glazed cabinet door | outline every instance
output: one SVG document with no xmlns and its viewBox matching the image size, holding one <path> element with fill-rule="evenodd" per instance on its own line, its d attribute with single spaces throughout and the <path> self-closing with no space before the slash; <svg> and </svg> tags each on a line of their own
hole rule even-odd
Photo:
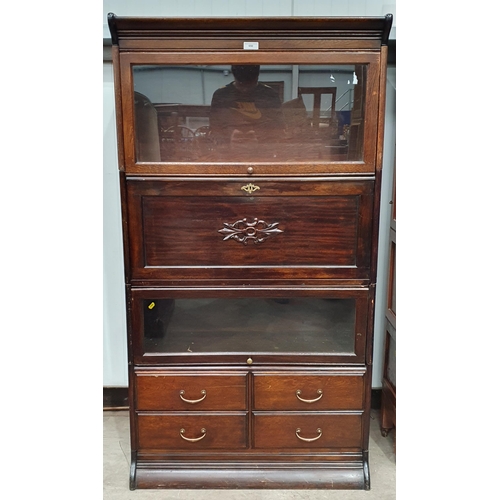
<svg viewBox="0 0 500 500">
<path fill-rule="evenodd" d="M 347 173 L 374 174 L 376 158 L 377 106 L 373 106 L 373 96 L 378 95 L 380 72 L 380 56 L 374 53 L 359 54 L 344 52 L 333 56 L 325 52 L 296 51 L 292 54 L 281 52 L 244 52 L 245 60 L 238 64 L 227 64 L 227 54 L 164 54 L 160 57 L 142 53 L 126 53 L 121 56 L 121 74 L 124 118 L 131 126 L 124 130 L 125 171 L 130 174 L 155 173 L 165 175 L 245 175 L 250 164 L 258 175 L 281 175 Z"/>
<path fill-rule="evenodd" d="M 365 289 L 289 289 L 247 290 L 243 289 L 198 290 L 184 289 L 132 290 L 132 326 L 135 364 L 142 365 L 158 363 L 181 364 L 210 364 L 221 362 L 243 367 L 285 363 L 364 363 L 367 346 L 370 303 L 370 293 Z M 187 398 L 203 397 L 198 394 L 203 388 L 196 388 Z"/>
</svg>

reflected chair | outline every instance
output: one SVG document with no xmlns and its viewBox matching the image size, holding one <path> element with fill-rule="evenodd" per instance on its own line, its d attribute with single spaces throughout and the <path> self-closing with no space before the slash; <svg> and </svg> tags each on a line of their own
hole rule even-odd
<svg viewBox="0 0 500 500">
<path fill-rule="evenodd" d="M 311 122 L 312 128 L 319 128 L 323 122 L 321 118 L 321 100 L 323 95 L 330 95 L 331 97 L 330 115 L 327 126 L 332 126 L 335 115 L 336 87 L 298 87 L 298 95 L 301 97 L 307 94 L 312 94 L 314 99 L 313 104 L 313 112 Z"/>
</svg>

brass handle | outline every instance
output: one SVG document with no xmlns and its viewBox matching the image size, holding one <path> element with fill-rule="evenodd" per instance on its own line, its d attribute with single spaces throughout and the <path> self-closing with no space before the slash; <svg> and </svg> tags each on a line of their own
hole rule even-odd
<svg viewBox="0 0 500 500">
<path fill-rule="evenodd" d="M 301 401 L 307 403 L 313 403 L 318 401 L 322 398 L 323 394 L 323 391 L 320 389 L 318 389 L 317 392 L 318 395 L 319 393 L 319 397 L 310 400 L 304 399 L 300 397 L 301 391 L 302 390 L 297 390 L 296 393 L 296 397 Z"/>
<path fill-rule="evenodd" d="M 302 429 L 298 428 L 296 430 L 296 436 L 301 440 L 307 442 L 312 442 L 317 440 L 322 436 L 322 432 L 321 428 L 318 428 L 317 431 L 319 435 L 317 437 L 311 438 L 304 438 L 299 435 Z"/>
<path fill-rule="evenodd" d="M 188 438 L 184 436 L 185 430 L 186 429 L 182 428 L 180 430 L 180 434 L 181 438 L 187 441 L 191 442 L 195 442 L 199 441 L 205 437 L 206 435 L 206 429 L 204 428 L 201 429 L 202 436 L 201 436 L 197 438 Z"/>
<path fill-rule="evenodd" d="M 201 394 L 203 395 L 200 399 L 194 400 L 189 400 L 184 398 L 183 396 L 185 393 L 184 389 L 180 391 L 180 396 L 181 400 L 187 403 L 193 404 L 198 403 L 202 401 L 206 398 L 206 390 L 201 390 Z"/>
</svg>

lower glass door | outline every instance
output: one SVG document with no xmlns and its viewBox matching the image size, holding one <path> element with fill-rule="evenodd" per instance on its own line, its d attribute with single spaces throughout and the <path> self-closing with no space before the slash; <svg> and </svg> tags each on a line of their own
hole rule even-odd
<svg viewBox="0 0 500 500">
<path fill-rule="evenodd" d="M 136 320 L 135 335 L 141 336 L 136 343 L 143 347 L 135 353 L 141 357 L 183 357 L 181 358 L 216 355 L 228 355 L 305 356 L 344 356 L 350 359 L 364 354 L 366 334 L 366 300 L 353 298 L 315 297 L 280 297 L 268 298 L 258 297 L 230 298 L 222 297 L 166 298 L 142 297 L 135 301 Z"/>
<path fill-rule="evenodd" d="M 355 302 L 353 299 L 318 299 L 314 298 L 268 299 L 249 298 L 243 299 L 217 299 L 176 299 L 144 300 L 144 352 L 169 353 L 249 352 L 315 352 L 354 353 Z"/>
</svg>

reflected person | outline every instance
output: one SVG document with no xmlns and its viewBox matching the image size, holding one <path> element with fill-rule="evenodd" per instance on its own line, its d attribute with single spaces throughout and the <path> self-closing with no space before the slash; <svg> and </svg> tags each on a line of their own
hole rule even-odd
<svg viewBox="0 0 500 500">
<path fill-rule="evenodd" d="M 268 85 L 259 81 L 260 65 L 233 65 L 231 69 L 234 77 L 234 81 L 214 92 L 211 103 L 210 124 L 212 137 L 218 146 L 237 151 L 255 151 L 255 146 L 276 143 L 283 137 L 285 127 L 281 107 L 281 103 L 278 93 Z"/>
</svg>

